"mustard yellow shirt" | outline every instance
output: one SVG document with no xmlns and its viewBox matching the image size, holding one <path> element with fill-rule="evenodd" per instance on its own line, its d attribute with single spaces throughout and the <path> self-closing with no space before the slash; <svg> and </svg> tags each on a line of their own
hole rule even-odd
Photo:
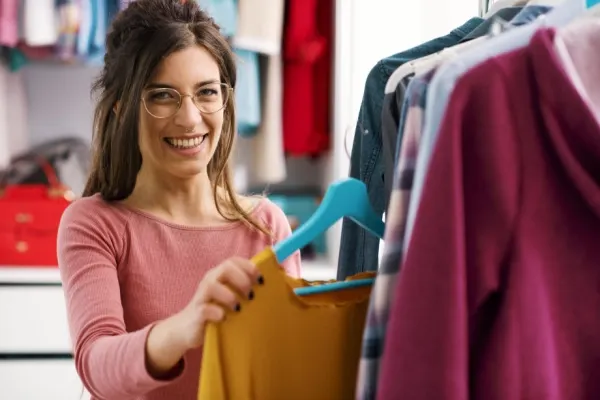
<svg viewBox="0 0 600 400">
<path fill-rule="evenodd" d="M 348 400 L 354 399 L 357 372 L 361 348 L 361 342 L 371 287 L 363 287 L 301 297 L 295 295 L 292 288 L 314 284 L 303 280 L 289 277 L 278 264 L 271 248 L 256 255 L 253 260 L 265 278 L 264 285 L 255 287 L 255 299 L 242 301 L 240 313 L 231 312 L 223 322 L 207 326 L 200 377 L 198 400 Z M 373 273 L 362 273 L 349 279 L 372 277 Z"/>
</svg>

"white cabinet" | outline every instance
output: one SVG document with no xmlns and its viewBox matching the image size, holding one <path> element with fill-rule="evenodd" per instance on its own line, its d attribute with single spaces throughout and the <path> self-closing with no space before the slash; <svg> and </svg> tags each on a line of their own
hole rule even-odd
<svg viewBox="0 0 600 400">
<path fill-rule="evenodd" d="M 84 390 L 83 386 L 78 377 L 72 360 L 0 360 L 0 398 L 8 400 L 80 400 L 89 398 Z"/>
<path fill-rule="evenodd" d="M 64 298 L 57 268 L 14 268 L 0 267 L 0 399 L 15 400 L 36 400 L 40 399 L 57 400 L 80 400 L 89 398 L 76 372 L 72 358 Z"/>
<path fill-rule="evenodd" d="M 61 286 L 5 285 L 0 284 L 0 354 L 9 353 L 71 353 L 71 348 L 63 292 Z"/>
</svg>

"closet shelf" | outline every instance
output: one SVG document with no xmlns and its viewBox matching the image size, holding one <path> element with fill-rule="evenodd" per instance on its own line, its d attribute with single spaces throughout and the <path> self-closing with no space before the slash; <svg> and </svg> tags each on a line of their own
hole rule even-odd
<svg viewBox="0 0 600 400">
<path fill-rule="evenodd" d="M 4 283 L 27 284 L 36 284 L 53 285 L 61 283 L 59 271 L 57 268 L 37 267 L 18 267 L 0 266 L 0 284 Z M 336 267 L 324 257 L 302 261 L 303 271 L 303 278 L 309 280 L 324 280 L 335 279 L 336 273 Z"/>
</svg>

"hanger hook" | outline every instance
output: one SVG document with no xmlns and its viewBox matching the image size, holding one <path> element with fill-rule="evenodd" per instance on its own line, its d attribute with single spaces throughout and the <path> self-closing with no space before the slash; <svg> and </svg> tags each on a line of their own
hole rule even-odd
<svg viewBox="0 0 600 400">
<path fill-rule="evenodd" d="M 348 140 L 349 133 L 351 130 L 351 126 L 347 126 L 345 130 L 343 142 L 344 150 L 346 155 L 348 159 L 351 159 L 351 153 L 349 148 L 348 147 Z"/>
</svg>

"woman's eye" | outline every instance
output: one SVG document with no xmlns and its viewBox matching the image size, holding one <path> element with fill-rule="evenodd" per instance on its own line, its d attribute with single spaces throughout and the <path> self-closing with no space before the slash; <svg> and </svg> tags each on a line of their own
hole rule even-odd
<svg viewBox="0 0 600 400">
<path fill-rule="evenodd" d="M 202 89 L 197 92 L 197 96 L 202 97 L 209 97 L 218 95 L 219 93 L 217 90 L 209 88 L 206 88 Z"/>
<path fill-rule="evenodd" d="M 168 91 L 157 91 L 159 92 L 154 92 L 150 95 L 151 100 L 159 101 L 163 101 L 175 99 L 174 95 Z"/>
</svg>

